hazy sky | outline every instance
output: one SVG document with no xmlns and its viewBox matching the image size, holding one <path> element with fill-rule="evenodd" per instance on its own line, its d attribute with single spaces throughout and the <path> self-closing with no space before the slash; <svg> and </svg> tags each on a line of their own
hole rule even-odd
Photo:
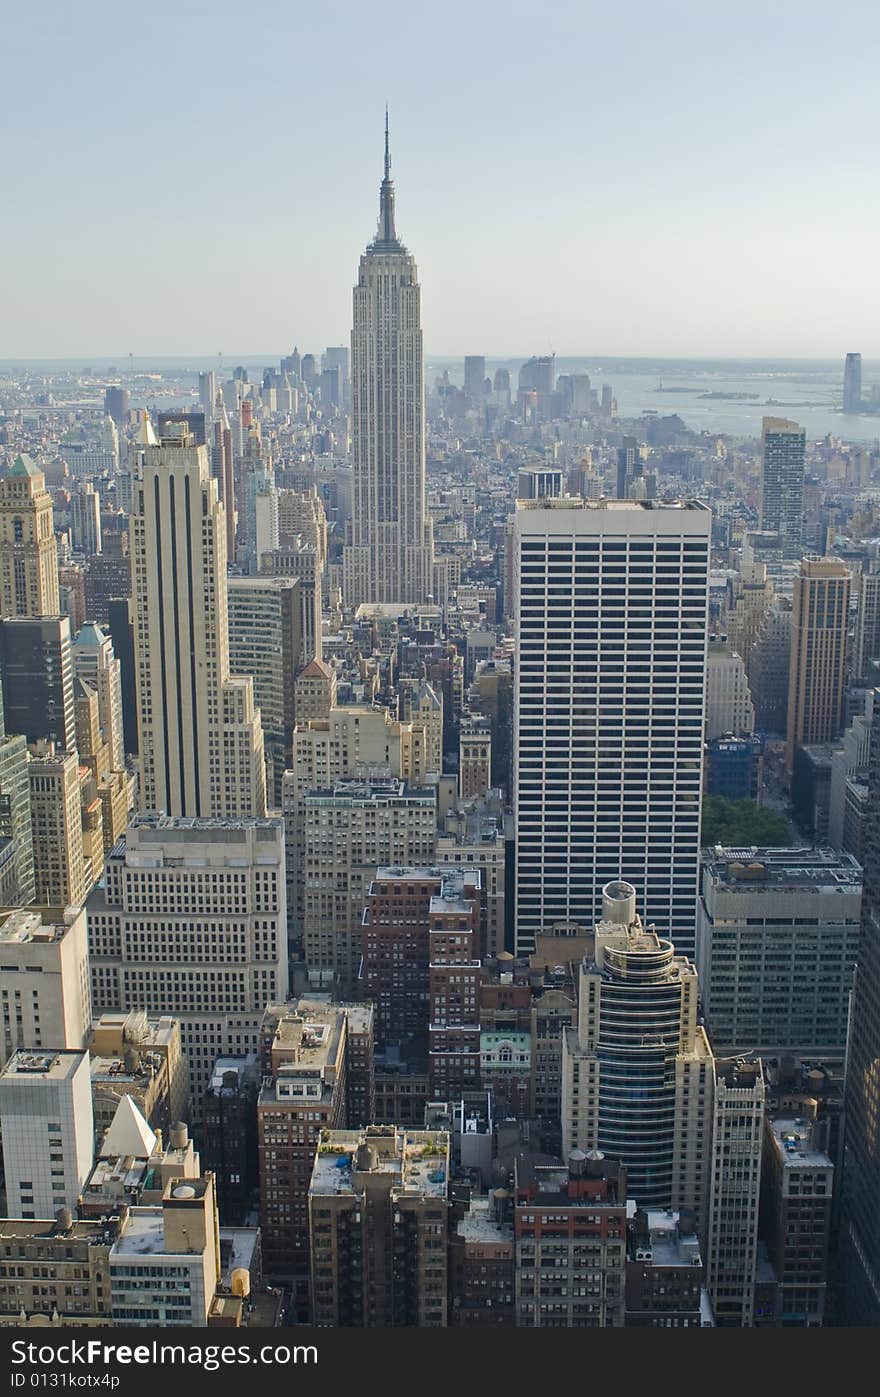
<svg viewBox="0 0 880 1397">
<path fill-rule="evenodd" d="M 500 4 L 385 0 L 154 0 L 148 5 L 105 0 L 9 2 L 3 24 L 0 357 L 272 353 L 347 342 L 359 253 L 376 231 L 384 101 L 390 103 L 399 234 L 418 258 L 428 353 L 647 355 L 880 355 L 880 188 L 877 172 L 880 7 L 871 0 L 535 0 Z"/>
</svg>

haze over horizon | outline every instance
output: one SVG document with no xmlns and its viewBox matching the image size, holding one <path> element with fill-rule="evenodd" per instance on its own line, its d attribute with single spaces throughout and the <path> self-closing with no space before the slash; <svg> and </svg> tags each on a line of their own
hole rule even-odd
<svg viewBox="0 0 880 1397">
<path fill-rule="evenodd" d="M 190 13 L 156 0 L 148 18 L 91 0 L 74 12 L 52 0 L 39 13 L 7 16 L 6 110 L 25 115 L 5 152 L 6 183 L 16 196 L 5 226 L 7 270 L 0 350 L 2 359 L 195 357 L 211 342 L 230 360 L 238 344 L 319 347 L 348 342 L 358 258 L 377 225 L 384 102 L 389 101 L 398 230 L 418 262 L 428 352 L 438 359 L 468 352 L 503 358 L 555 351 L 559 357 L 686 358 L 841 358 L 849 349 L 880 358 L 876 240 L 880 199 L 872 168 L 873 58 L 880 22 L 876 9 L 844 0 L 831 30 L 819 3 L 742 4 L 735 17 L 689 0 L 623 0 L 614 16 L 599 4 L 565 1 L 539 16 L 518 0 L 499 10 L 437 15 L 389 0 L 377 15 L 348 2 L 304 15 L 257 0 L 246 17 L 227 1 Z"/>
</svg>

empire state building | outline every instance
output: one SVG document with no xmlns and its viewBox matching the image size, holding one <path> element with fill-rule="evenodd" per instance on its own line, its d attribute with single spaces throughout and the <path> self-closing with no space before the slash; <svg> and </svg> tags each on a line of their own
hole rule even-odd
<svg viewBox="0 0 880 1397">
<path fill-rule="evenodd" d="M 358 283 L 353 290 L 353 325 L 351 343 L 353 466 L 353 515 L 351 540 L 344 553 L 343 589 L 346 606 L 354 607 L 363 602 L 423 604 L 432 592 L 433 535 L 425 504 L 424 370 L 419 288 L 415 259 L 397 237 L 394 219 L 394 189 L 390 174 L 388 123 L 386 111 L 384 177 L 381 185 L 379 226 L 375 238 L 360 259 Z"/>
</svg>

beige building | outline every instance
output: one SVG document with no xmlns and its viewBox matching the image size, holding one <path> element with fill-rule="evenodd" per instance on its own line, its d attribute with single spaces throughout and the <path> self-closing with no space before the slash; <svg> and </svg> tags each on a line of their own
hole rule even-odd
<svg viewBox="0 0 880 1397">
<path fill-rule="evenodd" d="M 348 610 L 363 602 L 426 602 L 433 583 L 433 530 L 425 499 L 425 395 L 419 283 L 414 258 L 396 236 L 394 216 L 394 195 L 386 130 L 385 167 L 381 188 L 379 225 L 376 236 L 360 259 L 358 282 L 354 289 L 351 370 L 352 400 L 352 460 L 353 492 L 351 530 L 343 558 L 343 597 Z"/>
<path fill-rule="evenodd" d="M 416 787 L 424 786 L 429 772 L 429 743 L 423 724 L 417 720 L 402 723 L 392 719 L 386 708 L 351 705 L 332 708 L 328 718 L 297 725 L 294 731 L 292 768 L 283 775 L 282 798 L 285 823 L 290 913 L 293 927 L 301 934 L 303 924 L 304 869 L 305 849 L 304 800 L 309 791 L 332 789 L 338 780 L 357 775 L 380 774 L 403 778 Z"/>
<path fill-rule="evenodd" d="M 651 928 L 645 929 L 636 911 L 635 888 L 619 880 L 603 888 L 603 913 L 595 934 L 595 953 L 585 955 L 580 971 L 577 1031 L 567 1031 L 562 1066 L 562 1114 L 563 1152 L 600 1150 L 626 1167 L 628 1192 L 642 1207 L 695 1208 L 702 1225 L 709 1209 L 709 1142 L 713 1107 L 714 1060 L 705 1030 L 698 1022 L 698 980 L 694 966 Z"/>
<path fill-rule="evenodd" d="M 124 1207 L 119 1213 L 99 1220 L 73 1219 L 70 1215 L 37 1220 L 1 1219 L 0 1228 L 0 1322 L 4 1327 L 35 1323 L 49 1324 L 56 1311 L 64 1327 L 96 1325 L 106 1326 L 112 1323 L 109 1265 L 110 1252 L 128 1215 Z"/>
<path fill-rule="evenodd" d="M 196 820 L 144 815 L 137 817 L 109 856 L 102 884 L 90 896 L 87 909 L 94 1011 L 141 1009 L 150 1016 L 173 1016 L 179 1020 L 189 1071 L 191 1118 L 197 1125 L 205 1090 L 216 1058 L 254 1052 L 262 1010 L 268 1002 L 286 997 L 288 984 L 283 824 L 280 819 Z"/>
<path fill-rule="evenodd" d="M 305 796 L 304 928 L 303 945 L 309 972 L 337 984 L 344 996 L 354 993 L 362 951 L 362 920 L 370 884 L 379 865 L 431 863 L 436 831 L 436 803 L 433 790 L 414 788 L 398 778 L 349 779 L 339 780 L 332 789 L 312 791 Z"/>
<path fill-rule="evenodd" d="M 742 560 L 738 576 L 733 580 L 733 598 L 727 613 L 726 626 L 729 643 L 748 667 L 752 648 L 759 632 L 764 613 L 774 603 L 776 596 L 774 582 L 768 577 L 766 563 Z"/>
<path fill-rule="evenodd" d="M 504 816 L 495 813 L 478 800 L 446 812 L 442 833 L 437 834 L 433 859 L 425 860 L 439 865 L 454 864 L 473 865 L 480 868 L 485 902 L 485 926 L 482 930 L 481 955 L 489 956 L 496 955 L 505 949 L 507 843 L 504 830 Z"/>
<path fill-rule="evenodd" d="M 90 1044 L 90 1065 L 96 1140 L 100 1146 L 104 1133 L 110 1126 L 123 1099 L 130 1098 L 154 1131 L 162 1131 L 167 1140 L 173 1124 L 189 1118 L 189 1087 L 187 1063 L 182 1050 L 182 1038 L 179 1020 L 169 1016 L 149 1017 L 144 1011 L 135 1009 L 128 1012 L 105 1012 L 95 1021 Z"/>
<path fill-rule="evenodd" d="M 91 1028 L 91 1010 L 86 919 L 83 907 L 31 907 L 0 911 L 0 1013 L 2 1017 L 2 1036 L 0 1040 L 0 1067 L 5 1063 L 17 1048 L 51 1048 L 83 1049 L 87 1044 Z"/>
<path fill-rule="evenodd" d="M 65 907 L 82 904 L 91 885 L 91 865 L 87 872 L 83 849 L 79 760 L 76 752 L 56 751 L 52 742 L 37 744 L 28 763 L 34 855 L 34 875 L 37 898 L 41 905 Z"/>
<path fill-rule="evenodd" d="M 126 1326 L 157 1328 L 182 1326 L 205 1327 L 221 1274 L 219 1224 L 213 1174 L 209 1172 L 196 1179 L 186 1177 L 169 1179 L 159 1206 L 131 1208 L 108 1257 L 113 1323 Z"/>
<path fill-rule="evenodd" d="M 321 1134 L 308 1193 L 312 1283 L 312 1322 L 319 1327 L 445 1327 L 447 1323 L 447 1256 L 450 1137 L 445 1131 L 406 1130 L 391 1126 L 369 1126 L 365 1131 L 329 1130 Z"/>
<path fill-rule="evenodd" d="M 707 654 L 706 683 L 706 741 L 728 735 L 745 736 L 754 731 L 755 715 L 743 658 L 723 638 L 719 640 L 710 639 Z"/>
<path fill-rule="evenodd" d="M 147 422 L 139 448 L 143 458 L 142 477 L 135 486 L 131 526 L 133 569 L 133 608 L 141 778 L 140 809 L 178 816 L 235 818 L 266 814 L 266 789 L 262 731 L 251 678 L 235 678 L 230 673 L 227 606 L 225 514 L 205 447 L 196 445 L 183 424 L 168 424 L 160 445 Z"/>
<path fill-rule="evenodd" d="M 58 614 L 60 610 L 57 547 L 54 531 L 52 498 L 45 486 L 45 476 L 29 455 L 19 455 L 6 475 L 0 482 L 0 617 L 38 617 Z"/>
<path fill-rule="evenodd" d="M 297 724 L 306 724 L 313 720 L 325 720 L 336 705 L 338 683 L 335 671 L 322 659 L 314 659 L 301 670 L 296 679 L 294 689 L 294 708 Z"/>
<path fill-rule="evenodd" d="M 851 579 L 851 572 L 838 560 L 810 555 L 802 560 L 799 574 L 794 578 L 787 720 L 786 767 L 792 771 L 796 746 L 829 742 L 840 735 L 844 721 L 844 687 Z"/>
<path fill-rule="evenodd" d="M 299 584 L 295 578 L 230 577 L 227 585 L 230 664 L 235 672 L 253 677 L 254 699 L 259 708 L 266 763 L 268 799 L 273 808 L 280 808 L 282 776 L 290 761 L 293 728 L 295 720 L 294 678 L 301 655 Z"/>
</svg>

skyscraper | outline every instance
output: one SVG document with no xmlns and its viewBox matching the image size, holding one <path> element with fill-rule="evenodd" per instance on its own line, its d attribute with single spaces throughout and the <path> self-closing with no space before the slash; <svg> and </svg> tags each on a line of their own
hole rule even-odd
<svg viewBox="0 0 880 1397">
<path fill-rule="evenodd" d="M 3 694 L 0 683 L 0 859 L 3 868 L 0 883 L 7 906 L 31 903 L 35 896 L 34 867 L 27 742 L 24 734 L 8 735 L 5 728 Z"/>
<path fill-rule="evenodd" d="M 880 1186 L 880 722 L 872 725 L 869 761 L 869 790 L 860 940 L 851 1012 L 846 1079 L 846 1099 L 842 1250 L 846 1323 L 880 1326 Z"/>
<path fill-rule="evenodd" d="M 464 391 L 473 406 L 478 407 L 482 405 L 485 389 L 486 367 L 485 356 L 464 356 Z"/>
<path fill-rule="evenodd" d="M 0 484 L 0 617 L 34 617 L 58 614 L 59 608 L 57 547 L 54 534 L 52 498 L 45 486 L 45 475 L 28 455 L 19 455 Z"/>
<path fill-rule="evenodd" d="M 624 874 L 639 886 L 647 921 L 659 924 L 681 954 L 693 955 L 697 896 L 710 514 L 703 505 L 561 499 L 519 503 L 514 520 L 514 565 L 518 646 L 514 711 L 514 804 L 517 850 L 515 923 L 518 955 L 532 952 L 536 935 L 559 921 L 594 922 L 604 884 Z"/>
<path fill-rule="evenodd" d="M 265 815 L 266 794 L 262 727 L 254 703 L 252 678 L 231 677 L 229 663 L 226 568 L 226 516 L 210 474 L 206 447 L 195 445 L 184 427 L 169 425 L 161 443 L 147 441 L 143 449 L 143 475 L 136 488 L 132 518 L 133 591 L 141 772 L 140 807 L 176 816 L 236 817 Z"/>
<path fill-rule="evenodd" d="M 709 1211 L 709 1156 L 714 1078 L 714 1059 L 704 1027 L 698 1023 L 698 981 L 694 965 L 651 927 L 644 928 L 636 910 L 636 891 L 631 884 L 616 879 L 603 889 L 602 917 L 595 931 L 594 952 L 584 955 L 579 978 L 577 1030 L 566 1031 L 562 1060 L 562 1152 L 600 1150 L 625 1165 L 631 1195 L 644 1207 L 695 1207 L 703 1223 Z"/>
<path fill-rule="evenodd" d="M 381 185 L 379 226 L 376 237 L 361 257 L 358 283 L 353 292 L 352 365 L 352 452 L 354 499 L 351 541 L 344 553 L 343 596 L 349 608 L 364 602 L 424 602 L 432 590 L 433 534 L 425 503 L 424 371 L 419 287 L 415 260 L 396 235 L 386 115 L 384 178 Z"/>
<path fill-rule="evenodd" d="M 861 406 L 862 392 L 862 362 L 860 353 L 847 353 L 845 361 L 843 395 L 843 411 L 847 414 L 854 414 L 859 412 Z"/>
<path fill-rule="evenodd" d="M 794 422 L 784 419 L 764 417 L 762 427 L 763 463 L 760 496 L 760 530 L 777 532 L 782 536 L 783 558 L 800 559 L 803 549 L 803 503 L 806 431 Z"/>
<path fill-rule="evenodd" d="M 64 614 L 37 618 L 18 617 L 0 620 L 0 675 L 2 679 L 7 731 L 24 734 L 29 742 L 50 740 L 67 751 L 76 746 L 72 651 L 70 618 Z"/>
<path fill-rule="evenodd" d="M 840 736 L 844 721 L 844 691 L 851 574 L 844 564 L 835 559 L 809 556 L 802 560 L 800 573 L 794 578 L 787 725 L 786 764 L 789 771 L 793 769 L 795 750 L 798 745 L 824 743 Z"/>
</svg>

